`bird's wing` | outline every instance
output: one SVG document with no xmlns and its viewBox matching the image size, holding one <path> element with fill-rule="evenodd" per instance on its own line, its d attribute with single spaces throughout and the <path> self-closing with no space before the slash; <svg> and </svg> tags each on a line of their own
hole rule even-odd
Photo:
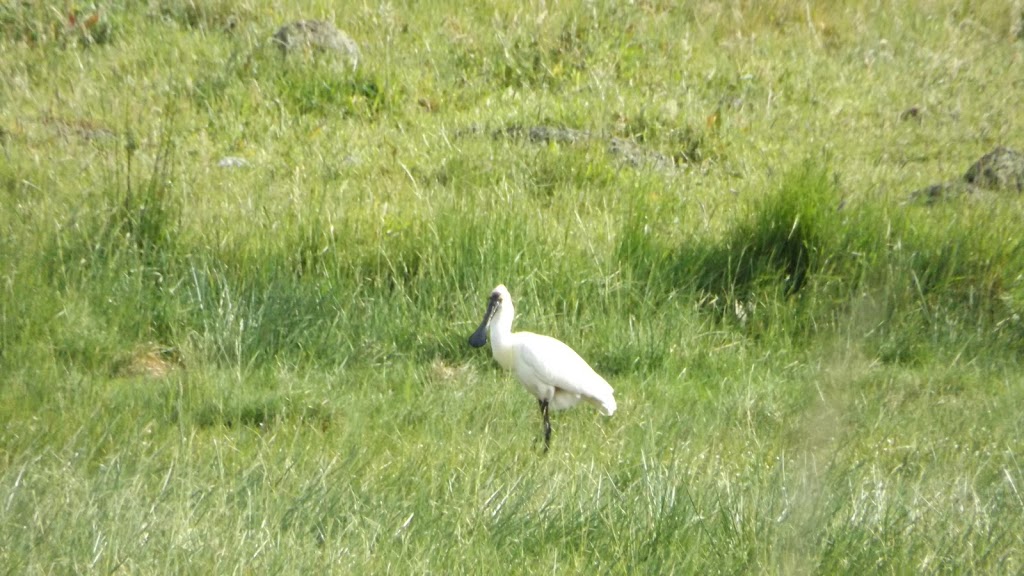
<svg viewBox="0 0 1024 576">
<path fill-rule="evenodd" d="M 543 383 L 568 392 L 599 400 L 603 402 L 610 399 L 614 403 L 612 388 L 592 367 L 569 346 L 556 339 L 547 336 L 530 333 L 519 333 L 524 339 L 524 344 L 520 349 L 521 362 Z"/>
</svg>

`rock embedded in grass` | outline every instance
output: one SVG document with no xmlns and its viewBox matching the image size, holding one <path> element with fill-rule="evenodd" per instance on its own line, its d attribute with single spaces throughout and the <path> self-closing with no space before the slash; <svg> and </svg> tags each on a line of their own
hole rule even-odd
<svg viewBox="0 0 1024 576">
<path fill-rule="evenodd" d="M 677 168 L 677 162 L 671 157 L 654 150 L 649 149 L 627 138 L 615 137 L 606 138 L 600 134 L 589 131 L 564 127 L 544 125 L 524 126 L 515 124 L 492 131 L 493 138 L 505 138 L 523 140 L 533 143 L 577 145 L 591 142 L 608 140 L 606 150 L 612 157 L 633 168 L 649 167 L 659 170 L 669 171 Z M 471 128 L 463 133 L 469 134 L 479 132 L 478 128 Z"/>
<path fill-rule="evenodd" d="M 998 147 L 982 157 L 968 169 L 963 178 L 967 182 L 977 187 L 995 191 L 1024 192 L 1024 154 L 1012 149 L 1004 147 Z"/>
<path fill-rule="evenodd" d="M 296 54 L 308 54 L 312 52 L 318 52 L 334 55 L 347 64 L 353 70 L 357 67 L 360 57 L 360 51 L 355 41 L 345 33 L 339 30 L 329 22 L 318 20 L 301 20 L 281 26 L 274 34 L 272 41 L 281 51 L 286 56 Z"/>
<path fill-rule="evenodd" d="M 910 195 L 910 201 L 922 201 L 928 204 L 964 196 L 975 197 L 982 196 L 989 192 L 1024 192 L 1024 154 L 1006 147 L 997 147 L 974 163 L 961 178 L 952 181 L 936 184 L 917 190 Z"/>
<path fill-rule="evenodd" d="M 656 151 L 647 149 L 628 139 L 614 137 L 609 140 L 608 153 L 634 168 L 650 167 L 657 170 L 670 171 L 677 167 L 673 158 Z"/>
<path fill-rule="evenodd" d="M 979 191 L 974 186 L 967 182 L 960 180 L 955 180 L 931 185 L 913 192 L 910 197 L 911 201 L 933 204 L 941 201 L 954 199 L 959 197 L 968 196 L 976 197 Z"/>
<path fill-rule="evenodd" d="M 552 143 L 577 144 L 592 138 L 591 132 L 569 128 L 541 125 L 526 127 L 518 125 L 514 125 L 495 131 L 495 138 L 504 136 L 523 139 L 536 143 Z"/>
</svg>

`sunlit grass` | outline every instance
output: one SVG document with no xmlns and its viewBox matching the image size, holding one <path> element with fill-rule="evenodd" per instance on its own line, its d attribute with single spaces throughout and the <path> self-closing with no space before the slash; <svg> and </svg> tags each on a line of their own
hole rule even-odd
<svg viewBox="0 0 1024 576">
<path fill-rule="evenodd" d="M 103 36 L 70 26 L 62 12 L 18 3 L 1 9 L 0 119 L 0 563 L 13 573 L 321 572 L 698 573 L 1016 573 L 1022 569 L 1021 354 L 1022 267 L 1019 198 L 927 207 L 902 203 L 912 190 L 957 176 L 994 145 L 1021 146 L 1018 14 L 998 5 L 924 1 L 880 11 L 860 3 L 809 4 L 771 3 L 477 4 L 362 5 L 340 13 L 333 5 L 165 2 L 103 8 Z M 466 346 L 490 288 L 505 283 L 517 301 L 517 328 L 550 334 L 570 343 L 615 386 L 620 411 L 610 419 L 584 408 L 555 415 L 552 451 L 542 455 L 537 404 L 485 353 Z M 355 74 L 341 75 L 327 62 L 290 63 L 264 43 L 278 25 L 299 17 L 328 17 L 358 41 L 364 58 Z M 579 140 L 522 138 L 522 129 L 538 125 L 587 133 Z M 669 162 L 630 161 L 622 141 L 638 150 Z"/>
</svg>

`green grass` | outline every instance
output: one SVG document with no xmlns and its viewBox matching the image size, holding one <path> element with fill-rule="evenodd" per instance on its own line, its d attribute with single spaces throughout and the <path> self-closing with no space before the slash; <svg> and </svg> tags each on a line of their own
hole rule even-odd
<svg viewBox="0 0 1024 576">
<path fill-rule="evenodd" d="M 1024 104 L 1019 90 L 1022 12 L 999 3 L 920 1 L 879 12 L 871 3 L 555 3 L 544 8 L 504 2 L 367 4 L 340 11 L 330 3 L 165 2 L 101 4 L 97 24 L 82 7 L 72 27 L 62 10 L 14 2 L 0 7 L 0 102 L 0 522 L 0 564 L 10 573 L 476 573 L 497 568 L 501 573 L 1017 573 L 1024 570 L 1024 471 L 1022 467 L 1024 206 L 1017 196 L 926 207 L 903 202 L 912 190 L 956 177 L 995 145 L 1024 146 Z M 609 420 L 586 408 L 556 414 L 551 452 L 542 455 L 537 404 L 482 351 L 467 346 L 491 288 L 501 282 L 515 296 L 519 329 L 551 334 L 568 342 L 613 383 L 621 409 Z M 356 73 L 342 72 L 327 59 L 289 62 L 264 42 L 284 21 L 328 17 L 358 40 L 364 56 Z M 586 130 L 590 139 L 535 142 L 509 134 L 535 125 Z M 627 158 L 609 145 L 614 137 L 677 167 Z M 224 157 L 244 158 L 245 166 L 220 167 Z M 920 119 L 899 119 L 913 105 Z"/>
</svg>

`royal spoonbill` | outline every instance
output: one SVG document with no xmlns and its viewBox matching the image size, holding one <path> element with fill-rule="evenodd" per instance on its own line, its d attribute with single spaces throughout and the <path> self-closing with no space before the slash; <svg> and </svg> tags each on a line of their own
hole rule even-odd
<svg viewBox="0 0 1024 576">
<path fill-rule="evenodd" d="M 558 410 L 569 408 L 584 400 L 596 406 L 603 414 L 611 416 L 617 409 L 613 388 L 599 375 L 569 346 L 551 337 L 528 332 L 512 332 L 514 309 L 510 294 L 504 285 L 499 285 L 491 292 L 485 314 L 479 328 L 469 337 L 469 345 L 479 348 L 486 343 L 489 334 L 493 358 L 505 369 L 512 371 L 521 384 L 538 399 L 543 419 L 544 451 L 548 450 L 551 433 L 549 409 Z"/>
</svg>

